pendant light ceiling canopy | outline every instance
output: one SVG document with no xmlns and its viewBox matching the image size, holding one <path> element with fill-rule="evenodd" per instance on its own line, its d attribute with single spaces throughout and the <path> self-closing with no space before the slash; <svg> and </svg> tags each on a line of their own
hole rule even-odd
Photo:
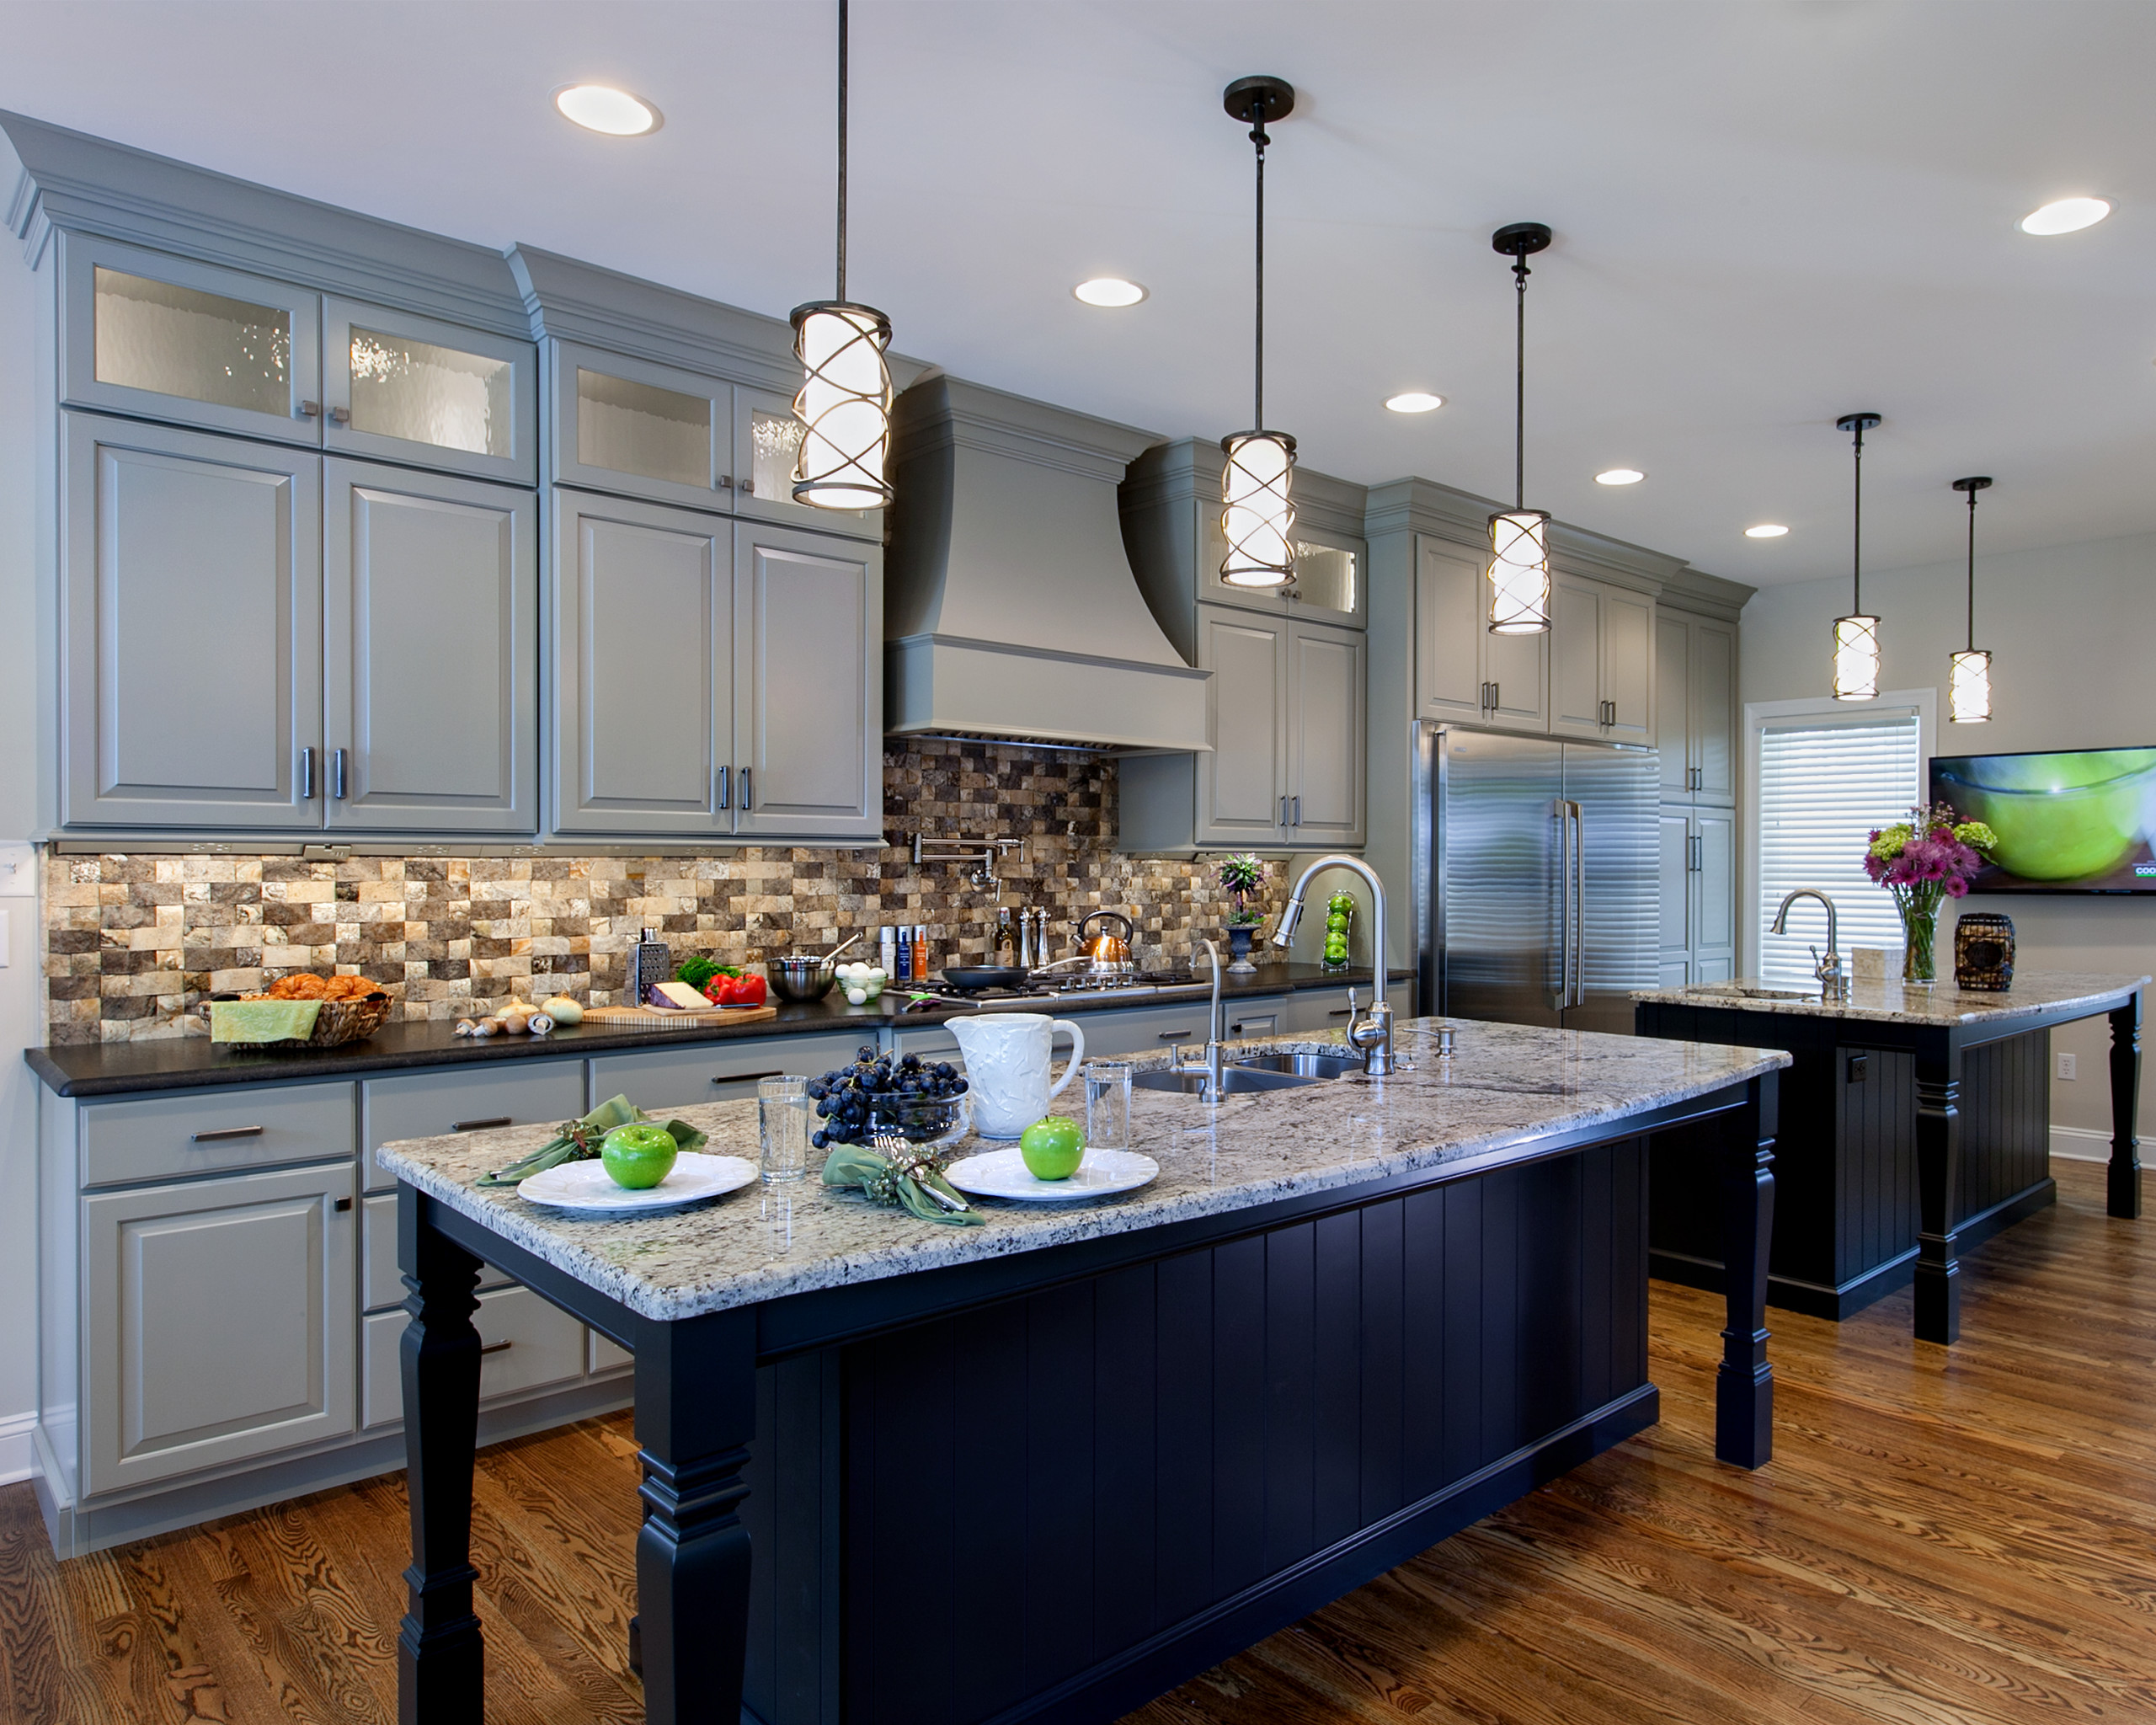
<svg viewBox="0 0 2156 1725">
<path fill-rule="evenodd" d="M 1264 429 L 1262 389 L 1264 315 L 1264 164 L 1267 123 L 1292 113 L 1294 96 L 1292 86 L 1278 77 L 1258 74 L 1237 79 L 1224 91 L 1223 105 L 1229 115 L 1248 126 L 1256 152 L 1256 266 L 1253 429 L 1225 437 L 1222 527 L 1228 550 L 1219 571 L 1222 583 L 1244 588 L 1282 588 L 1293 585 L 1295 571 L 1291 482 L 1296 441 L 1285 433 Z"/>
<path fill-rule="evenodd" d="M 1880 660 L 1879 617 L 1864 613 L 1860 595 L 1861 533 L 1861 467 L 1864 434 L 1881 424 L 1881 416 L 1874 411 L 1844 414 L 1836 421 L 1838 429 L 1852 434 L 1854 481 L 1853 502 L 1853 602 L 1851 613 L 1835 619 L 1833 697 L 1846 701 L 1873 699 L 1877 696 Z"/>
<path fill-rule="evenodd" d="M 1977 476 L 1952 481 L 1952 489 L 1967 494 L 1968 510 L 1967 598 L 1967 646 L 1951 654 L 1950 689 L 1950 717 L 1953 723 L 1988 722 L 1991 717 L 1990 653 L 1973 647 L 1974 552 L 1977 493 L 1993 485 L 1992 478 Z"/>
<path fill-rule="evenodd" d="M 889 320 L 882 312 L 846 299 L 848 4 L 838 0 L 837 116 L 838 120 L 835 297 L 798 306 L 791 315 L 797 356 L 804 367 L 804 381 L 793 404 L 803 433 L 791 491 L 796 501 L 832 510 L 857 510 L 885 507 L 893 499 L 886 475 L 892 389 L 885 354 L 892 337 Z"/>
<path fill-rule="evenodd" d="M 1540 222 L 1517 222 L 1499 228 L 1492 236 L 1493 250 L 1513 258 L 1516 287 L 1516 478 L 1514 509 L 1492 514 L 1488 521 L 1491 537 L 1489 632 L 1502 634 L 1542 633 L 1550 628 L 1550 575 L 1547 544 L 1548 513 L 1524 507 L 1524 297 L 1529 274 L 1528 258 L 1550 247 L 1552 230 Z"/>
</svg>

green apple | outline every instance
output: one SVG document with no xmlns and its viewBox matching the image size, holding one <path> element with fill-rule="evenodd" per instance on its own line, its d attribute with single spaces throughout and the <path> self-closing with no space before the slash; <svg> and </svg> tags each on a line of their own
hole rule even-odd
<svg viewBox="0 0 2156 1725">
<path fill-rule="evenodd" d="M 1046 1182 L 1069 1178 L 1077 1169 L 1084 1155 L 1084 1135 L 1081 1128 L 1073 1120 L 1051 1115 L 1026 1127 L 1019 1140 L 1022 1156 L 1027 1170 L 1037 1178 Z"/>
<path fill-rule="evenodd" d="M 600 1159 L 606 1172 L 618 1186 L 632 1190 L 647 1189 L 659 1185 L 674 1166 L 678 1154 L 678 1145 L 666 1128 L 655 1123 L 642 1122 L 623 1124 L 609 1131 L 600 1143 Z"/>
</svg>

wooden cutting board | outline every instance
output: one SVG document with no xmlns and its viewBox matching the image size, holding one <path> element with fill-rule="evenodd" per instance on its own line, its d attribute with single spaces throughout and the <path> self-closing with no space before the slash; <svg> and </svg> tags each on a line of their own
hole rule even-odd
<svg viewBox="0 0 2156 1725">
<path fill-rule="evenodd" d="M 698 1029 L 755 1023 L 776 1018 L 778 1009 L 774 1004 L 756 1007 L 712 1007 L 707 1010 L 664 1010 L 645 1007 L 616 1005 L 586 1008 L 582 1023 L 614 1028 Z"/>
</svg>

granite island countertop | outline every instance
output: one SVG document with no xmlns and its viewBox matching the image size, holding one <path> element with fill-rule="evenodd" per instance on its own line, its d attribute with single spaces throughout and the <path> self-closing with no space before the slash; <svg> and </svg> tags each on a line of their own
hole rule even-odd
<svg viewBox="0 0 2156 1725">
<path fill-rule="evenodd" d="M 984 1226 L 935 1225 L 819 1183 L 814 1151 L 808 1178 L 789 1188 L 755 1185 L 703 1204 L 655 1216 L 585 1219 L 530 1204 L 510 1189 L 476 1189 L 472 1182 L 547 1141 L 550 1127 L 520 1127 L 390 1143 L 376 1152 L 384 1168 L 549 1263 L 652 1319 L 673 1320 L 784 1296 L 1148 1228 L 1518 1151 L 1525 1156 L 1546 1137 L 1696 1097 L 1791 1064 L 1787 1054 L 1764 1049 L 1456 1020 L 1402 1020 L 1396 1046 L 1408 1069 L 1381 1080 L 1357 1074 L 1293 1089 L 1230 1094 L 1216 1105 L 1182 1094 L 1140 1090 L 1133 1095 L 1133 1147 L 1160 1162 L 1160 1178 L 1123 1197 L 1062 1206 L 982 1199 Z M 685 1108 L 678 1114 L 710 1135 L 707 1151 L 756 1159 L 757 1105 L 738 1101 Z M 1233 1044 L 1230 1055 L 1273 1049 L 1341 1050 L 1334 1033 Z M 1454 1056 L 1440 1060 L 1436 1032 L 1442 1024 L 1456 1028 Z M 1075 1113 L 1075 1085 L 1056 1101 L 1058 1113 Z M 993 1147 L 970 1140 L 958 1154 Z"/>
<path fill-rule="evenodd" d="M 1636 1003 L 1940 1027 L 1988 1023 L 2086 1006 L 2091 1013 L 2102 1009 L 2106 1000 L 2150 984 L 2148 975 L 2017 971 L 2012 988 L 2004 991 L 1963 991 L 1945 977 L 1929 987 L 1910 986 L 1897 981 L 1852 980 L 1847 1000 L 1825 1003 L 1813 993 L 1799 999 L 1777 999 L 1744 995 L 1738 991 L 1773 987 L 1755 979 L 1737 979 L 1726 983 L 1635 991 L 1630 997 Z"/>
</svg>

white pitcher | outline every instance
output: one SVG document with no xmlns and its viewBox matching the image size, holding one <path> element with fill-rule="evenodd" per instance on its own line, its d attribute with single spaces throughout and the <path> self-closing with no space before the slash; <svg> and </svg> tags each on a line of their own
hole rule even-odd
<svg viewBox="0 0 2156 1725">
<path fill-rule="evenodd" d="M 949 1021 L 947 1027 L 959 1042 L 972 1101 L 974 1129 L 984 1138 L 1013 1140 L 1048 1113 L 1049 1102 L 1070 1083 L 1084 1056 L 1084 1037 L 1077 1024 L 1040 1014 L 999 1012 Z M 1053 1039 L 1056 1031 L 1067 1032 L 1074 1045 L 1061 1076 L 1050 1085 Z"/>
</svg>

